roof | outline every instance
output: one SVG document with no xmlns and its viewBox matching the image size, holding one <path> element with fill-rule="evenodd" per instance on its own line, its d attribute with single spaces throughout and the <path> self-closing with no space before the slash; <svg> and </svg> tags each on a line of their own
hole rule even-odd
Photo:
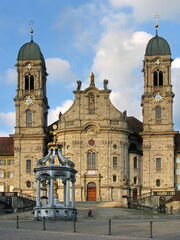
<svg viewBox="0 0 180 240">
<path fill-rule="evenodd" d="M 151 39 L 150 40 L 147 45 L 145 54 L 146 56 L 163 55 L 171 55 L 171 52 L 170 47 L 168 43 L 164 38 L 160 37 L 157 35 Z"/>
<path fill-rule="evenodd" d="M 18 60 L 42 60 L 42 61 L 45 66 L 45 63 L 43 55 L 40 49 L 39 45 L 32 40 L 29 42 L 24 44 L 20 49 L 18 53 L 17 61 Z"/>
<path fill-rule="evenodd" d="M 135 118 L 136 117 L 129 116 L 131 117 L 127 117 L 127 119 L 128 129 L 136 133 L 142 132 L 143 130 L 143 126 L 142 122 Z"/>
<path fill-rule="evenodd" d="M 173 196 L 169 199 L 165 202 L 168 203 L 174 201 L 180 201 L 180 192 L 176 192 L 174 196 Z"/>
<path fill-rule="evenodd" d="M 0 137 L 0 156 L 13 156 L 14 154 L 14 142 L 12 137 Z"/>
</svg>

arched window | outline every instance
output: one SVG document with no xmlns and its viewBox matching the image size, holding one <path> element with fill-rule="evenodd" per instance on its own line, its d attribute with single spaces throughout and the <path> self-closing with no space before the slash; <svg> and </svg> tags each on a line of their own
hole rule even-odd
<svg viewBox="0 0 180 240">
<path fill-rule="evenodd" d="M 159 73 L 159 86 L 163 86 L 163 74 L 161 70 Z"/>
<path fill-rule="evenodd" d="M 25 90 L 29 90 L 29 75 L 26 75 L 25 78 Z"/>
<path fill-rule="evenodd" d="M 157 179 L 156 182 L 156 186 L 158 186 L 159 188 L 160 184 L 160 179 Z"/>
<path fill-rule="evenodd" d="M 32 127 L 32 111 L 31 110 L 27 110 L 26 113 L 26 126 L 28 127 Z"/>
<path fill-rule="evenodd" d="M 25 76 L 25 90 L 33 90 L 34 88 L 34 76 L 29 74 L 28 74 L 26 75 Z"/>
<path fill-rule="evenodd" d="M 33 90 L 34 88 L 34 76 L 32 74 L 30 77 L 30 90 Z"/>
<path fill-rule="evenodd" d="M 161 120 L 161 108 L 162 107 L 158 106 L 155 108 L 155 116 L 156 120 Z"/>
<path fill-rule="evenodd" d="M 158 68 L 157 71 L 154 71 L 153 76 L 153 82 L 154 86 L 163 86 L 163 73 L 161 70 L 160 72 Z"/>
<path fill-rule="evenodd" d="M 158 85 L 157 76 L 157 71 L 155 71 L 154 74 L 154 86 L 157 86 Z"/>
<path fill-rule="evenodd" d="M 91 151 L 89 153 L 88 151 L 87 158 L 87 169 L 92 170 L 92 169 L 96 169 L 96 153 Z"/>
<path fill-rule="evenodd" d="M 116 182 L 117 180 L 117 176 L 115 175 L 113 175 L 113 182 Z"/>
</svg>

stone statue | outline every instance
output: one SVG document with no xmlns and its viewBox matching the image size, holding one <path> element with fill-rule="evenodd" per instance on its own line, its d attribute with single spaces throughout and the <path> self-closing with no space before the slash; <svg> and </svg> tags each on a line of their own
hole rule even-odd
<svg viewBox="0 0 180 240">
<path fill-rule="evenodd" d="M 59 115 L 59 119 L 61 122 L 62 113 L 60 110 Z"/>
<path fill-rule="evenodd" d="M 128 180 L 126 175 L 124 175 L 123 178 L 123 183 L 126 187 L 128 184 Z"/>
<path fill-rule="evenodd" d="M 79 80 L 77 80 L 77 90 L 81 90 L 81 86 L 82 82 Z"/>
<path fill-rule="evenodd" d="M 104 81 L 104 90 L 107 90 L 108 80 L 106 78 Z"/>
<path fill-rule="evenodd" d="M 90 76 L 90 86 L 95 86 L 95 77 L 93 71 Z"/>
</svg>

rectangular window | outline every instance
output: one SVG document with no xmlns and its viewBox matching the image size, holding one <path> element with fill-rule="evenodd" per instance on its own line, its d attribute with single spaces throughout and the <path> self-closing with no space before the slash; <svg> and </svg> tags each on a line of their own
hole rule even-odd
<svg viewBox="0 0 180 240">
<path fill-rule="evenodd" d="M 161 158 L 156 158 L 156 170 L 160 170 L 161 168 Z"/>
<path fill-rule="evenodd" d="M 14 176 L 14 172 L 7 172 L 7 178 L 13 178 Z"/>
<path fill-rule="evenodd" d="M 31 110 L 27 110 L 26 113 L 26 126 L 28 127 L 32 127 L 32 111 Z"/>
<path fill-rule="evenodd" d="M 0 171 L 0 178 L 4 178 L 4 171 Z"/>
<path fill-rule="evenodd" d="M 91 170 L 92 169 L 96 169 L 96 153 L 94 152 L 89 152 L 87 155 L 87 169 Z"/>
<path fill-rule="evenodd" d="M 137 167 L 137 157 L 134 157 L 134 159 L 133 164 L 135 170 Z"/>
<path fill-rule="evenodd" d="M 3 166 L 4 164 L 4 160 L 0 160 L 0 166 Z"/>
<path fill-rule="evenodd" d="M 113 169 L 117 169 L 117 157 L 113 157 Z"/>
<path fill-rule="evenodd" d="M 14 165 L 14 160 L 8 160 L 7 163 L 9 165 Z"/>
<path fill-rule="evenodd" d="M 26 160 L 26 173 L 31 173 L 31 160 Z"/>
</svg>

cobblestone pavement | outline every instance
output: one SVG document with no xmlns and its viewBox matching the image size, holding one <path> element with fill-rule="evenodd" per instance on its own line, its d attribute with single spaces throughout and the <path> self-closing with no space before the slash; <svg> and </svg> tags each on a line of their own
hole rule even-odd
<svg viewBox="0 0 180 240">
<path fill-rule="evenodd" d="M 151 214 L 124 209 L 103 208 L 99 209 L 93 209 L 93 218 L 87 218 L 87 210 L 80 210 L 78 220 L 75 224 L 76 228 L 76 232 L 74 232 L 74 222 L 58 221 L 54 221 L 46 220 L 46 231 L 43 231 L 43 221 L 34 221 L 30 213 L 19 215 L 19 229 L 16 229 L 16 214 L 4 216 L 0 217 L 0 240 L 33 240 L 40 239 L 44 240 L 49 239 L 54 240 L 58 239 L 63 240 L 78 240 L 85 239 L 83 240 L 127 239 L 137 239 L 142 240 L 149 239 L 151 235 L 150 232 L 150 221 L 152 221 L 153 239 L 174 240 L 180 240 L 180 216 L 174 216 Z M 109 234 L 109 218 L 111 218 L 111 237 Z"/>
<path fill-rule="evenodd" d="M 39 232 L 33 231 L 33 232 L 29 230 L 15 230 L 9 229 L 11 230 L 1 230 L 0 235 L 0 239 L 3 240 L 40 240 L 65 240 L 117 240 L 115 239 L 123 240 L 121 239 L 128 240 L 140 240 L 140 238 L 131 238 L 125 237 L 111 236 L 107 236 L 103 235 L 99 236 L 90 234 L 70 233 L 63 233 L 51 232 L 47 232 L 37 231 Z M 143 240 L 149 240 L 149 238 L 143 238 Z"/>
</svg>

